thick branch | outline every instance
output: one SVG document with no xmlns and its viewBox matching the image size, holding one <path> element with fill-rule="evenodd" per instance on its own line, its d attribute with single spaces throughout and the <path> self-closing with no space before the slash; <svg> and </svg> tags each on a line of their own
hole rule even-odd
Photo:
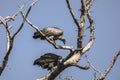
<svg viewBox="0 0 120 80">
<path fill-rule="evenodd" d="M 68 67 L 77 65 L 78 62 L 83 54 L 90 49 L 94 41 L 94 24 L 91 16 L 89 12 L 88 14 L 89 8 L 87 8 L 87 4 L 86 0 L 81 0 L 81 5 L 82 3 L 81 8 L 81 13 L 80 20 L 79 24 L 72 9 L 69 1 L 71 0 L 66 0 L 67 5 L 71 15 L 74 21 L 77 26 L 78 30 L 78 34 L 77 45 L 77 49 L 72 51 L 64 60 L 62 64 L 57 67 L 53 72 L 42 78 L 38 79 L 39 80 L 52 80 L 61 72 Z M 83 38 L 85 25 L 85 21 L 86 17 L 88 17 L 90 25 L 90 38 L 88 43 L 83 49 Z M 83 67 L 77 66 L 76 67 L 82 68 L 86 69 Z M 39 31 L 38 29 L 37 31 Z"/>
<path fill-rule="evenodd" d="M 80 29 L 78 27 L 78 42 L 77 40 L 78 47 L 77 45 L 77 50 L 73 56 L 73 54 L 69 55 L 72 57 L 67 57 L 68 61 L 67 59 L 64 64 L 72 63 L 73 64 L 77 64 L 77 63 L 80 59 L 82 55 L 88 51 L 91 47 L 94 41 L 94 23 L 91 15 L 89 11 L 90 10 L 86 10 L 88 9 L 84 7 L 88 7 L 84 4 L 86 4 L 85 0 L 83 0 L 81 1 L 82 5 L 81 14 L 80 26 L 81 24 Z M 90 37 L 89 41 L 85 47 L 83 49 L 82 44 L 83 41 L 82 40 L 83 36 L 82 36 L 84 32 L 84 28 L 85 26 L 84 25 L 85 23 L 84 19 L 85 21 L 85 17 L 89 17 L 88 18 L 90 25 Z"/>
<path fill-rule="evenodd" d="M 94 42 L 95 37 L 94 36 L 94 22 L 91 15 L 89 11 L 88 12 L 87 17 L 88 17 L 90 25 L 90 37 L 89 41 L 85 47 L 84 47 L 82 51 L 82 56 L 85 52 L 86 54 L 86 50 L 87 51 L 90 49 Z"/>
<path fill-rule="evenodd" d="M 62 64 L 60 65 L 58 65 L 58 66 L 54 71 L 43 77 L 39 79 L 36 80 L 53 80 L 64 70 L 68 67 L 69 67 L 71 66 L 66 66 Z"/>
</svg>

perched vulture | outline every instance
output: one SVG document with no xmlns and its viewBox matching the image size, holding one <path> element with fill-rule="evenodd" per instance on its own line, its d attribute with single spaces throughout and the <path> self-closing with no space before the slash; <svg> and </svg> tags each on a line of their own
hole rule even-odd
<svg viewBox="0 0 120 80">
<path fill-rule="evenodd" d="M 40 31 L 45 34 L 45 36 L 50 38 L 51 40 L 55 42 L 55 40 L 61 40 L 65 45 L 66 40 L 63 35 L 63 30 L 59 29 L 61 28 L 53 27 L 47 27 L 42 30 Z M 40 38 L 41 40 L 45 40 L 45 38 L 46 37 L 42 36 L 38 31 L 34 33 L 33 38 L 35 39 Z"/>
<path fill-rule="evenodd" d="M 33 65 L 37 65 L 42 67 L 43 69 L 52 70 L 53 67 L 57 66 L 60 61 L 61 59 L 62 61 L 62 57 L 53 53 L 47 53 L 43 55 L 39 58 L 34 61 Z"/>
</svg>

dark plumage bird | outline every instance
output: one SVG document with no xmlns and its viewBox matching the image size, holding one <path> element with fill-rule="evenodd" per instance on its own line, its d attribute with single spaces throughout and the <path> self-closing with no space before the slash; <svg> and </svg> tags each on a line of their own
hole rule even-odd
<svg viewBox="0 0 120 80">
<path fill-rule="evenodd" d="M 52 70 L 53 67 L 57 66 L 60 61 L 61 59 L 62 61 L 62 57 L 53 53 L 47 53 L 43 55 L 39 58 L 34 61 L 33 65 L 37 65 L 42 67 L 44 69 Z"/>
<path fill-rule="evenodd" d="M 51 40 L 55 42 L 55 40 L 61 40 L 65 45 L 66 40 L 63 35 L 63 30 L 59 28 L 55 27 L 47 27 L 42 30 L 40 31 L 45 34 L 45 36 L 49 37 Z M 45 40 L 45 38 L 46 37 L 42 36 L 38 31 L 34 33 L 33 38 L 35 39 L 40 38 L 41 40 Z"/>
</svg>

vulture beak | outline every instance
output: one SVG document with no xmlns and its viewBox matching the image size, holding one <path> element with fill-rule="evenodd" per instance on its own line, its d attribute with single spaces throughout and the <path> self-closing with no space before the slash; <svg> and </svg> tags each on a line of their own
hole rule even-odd
<svg viewBox="0 0 120 80">
<path fill-rule="evenodd" d="M 59 40 L 61 40 L 64 44 L 65 45 L 66 44 L 66 40 L 65 37 L 61 36 L 60 35 Z"/>
<path fill-rule="evenodd" d="M 66 43 L 66 39 L 63 39 L 64 46 Z"/>
</svg>

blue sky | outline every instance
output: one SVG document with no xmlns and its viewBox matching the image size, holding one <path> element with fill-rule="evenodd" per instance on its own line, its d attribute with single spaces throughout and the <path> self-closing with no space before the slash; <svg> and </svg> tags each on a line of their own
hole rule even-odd
<svg viewBox="0 0 120 80">
<path fill-rule="evenodd" d="M 95 0 L 91 10 L 92 15 L 95 22 L 95 41 L 91 49 L 86 53 L 90 59 L 93 65 L 95 66 L 102 71 L 103 71 L 109 66 L 110 62 L 115 54 L 120 48 L 120 43 L 119 45 L 120 37 L 119 38 L 120 30 L 120 14 L 119 6 L 120 1 L 118 0 Z M 45 75 L 49 72 L 48 71 L 38 67 L 39 66 L 33 66 L 33 61 L 37 58 L 45 53 L 49 52 L 53 52 L 64 57 L 69 53 L 69 51 L 63 50 L 58 50 L 54 49 L 54 47 L 47 42 L 46 41 L 36 40 L 33 39 L 32 36 L 35 30 L 32 28 L 27 24 L 25 24 L 21 32 L 16 37 L 14 42 L 14 46 L 10 55 L 9 58 L 8 64 L 1 77 L 0 76 L 0 80 L 35 80 L 35 79 Z M 77 28 L 73 21 L 73 20 L 67 8 L 65 0 L 51 0 L 49 3 L 48 0 L 40 0 L 33 8 L 30 13 L 28 19 L 34 24 L 42 29 L 45 27 L 50 26 L 55 26 L 59 27 L 64 30 L 64 34 L 67 40 L 66 46 L 67 45 L 72 45 L 76 47 Z M 0 16 L 4 17 L 9 15 L 13 15 L 18 9 L 18 5 L 20 5 L 24 2 L 26 2 L 26 5 L 23 11 L 25 12 L 32 0 L 25 0 L 27 1 L 21 0 L 10 0 L 8 3 L 8 0 L 1 0 L 0 3 Z M 60 74 L 62 77 L 71 76 L 76 80 L 81 80 L 79 79 L 88 80 L 93 80 L 93 75 L 94 71 L 93 70 L 89 70 L 85 71 L 74 67 L 70 67 L 64 71 Z M 120 78 L 120 73 L 119 69 L 120 65 L 120 59 L 119 57 L 115 65 L 111 71 L 106 78 L 106 80 L 119 80 Z M 6 39 L 4 33 L 5 33 L 4 29 L 0 26 L 0 64 L 3 57 L 6 44 L 5 45 Z M 71 0 L 71 3 L 75 12 L 75 13 L 79 21 L 79 17 L 80 11 L 79 13 L 80 5 L 80 1 L 78 0 Z M 10 24 L 14 27 L 10 30 L 14 33 L 21 23 L 22 19 L 21 15 L 18 15 L 18 17 L 16 17 L 14 22 L 10 22 Z M 82 65 L 86 65 L 87 64 L 84 56 L 83 57 L 78 64 Z M 86 37 L 89 37 L 88 30 L 86 30 L 85 36 L 85 42 L 86 44 L 88 38 Z M 57 43 L 63 45 L 60 41 L 57 41 Z"/>
</svg>

